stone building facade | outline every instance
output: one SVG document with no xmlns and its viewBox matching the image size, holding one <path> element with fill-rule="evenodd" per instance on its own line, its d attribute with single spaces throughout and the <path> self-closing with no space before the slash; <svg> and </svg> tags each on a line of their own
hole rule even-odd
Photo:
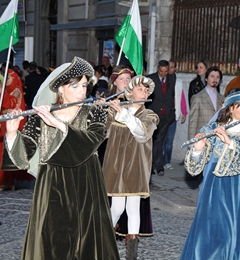
<svg viewBox="0 0 240 260">
<path fill-rule="evenodd" d="M 21 42 L 15 46 L 18 53 L 15 57 L 21 52 L 21 58 L 29 60 L 34 60 L 40 65 L 44 67 L 55 67 L 62 63 L 70 60 L 75 56 L 80 56 L 97 64 L 100 63 L 102 55 L 104 54 L 103 48 L 106 41 L 114 42 L 114 37 L 118 29 L 130 8 L 131 1 L 113 0 L 43 0 L 39 1 L 33 0 L 19 0 L 22 12 L 21 19 L 19 19 L 21 31 Z M 149 63 L 149 59 L 153 60 L 153 66 L 155 70 L 158 59 L 162 58 L 169 59 L 171 54 L 172 9 L 173 4 L 172 0 L 139 0 L 142 27 L 144 56 L 145 60 Z M 149 52 L 151 27 L 152 5 L 155 5 L 155 30 L 152 34 L 154 41 L 154 49 L 153 54 L 150 58 Z M 2 13 L 10 0 L 2 0 L 0 3 L 0 13 Z M 118 53 L 114 50 L 114 59 L 113 63 L 116 63 Z"/>
</svg>

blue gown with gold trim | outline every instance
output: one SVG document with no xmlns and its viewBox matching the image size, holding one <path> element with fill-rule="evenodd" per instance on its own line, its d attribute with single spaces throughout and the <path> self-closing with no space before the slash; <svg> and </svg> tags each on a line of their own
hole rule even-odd
<svg viewBox="0 0 240 260">
<path fill-rule="evenodd" d="M 204 179 L 199 196 L 198 204 L 194 218 L 181 255 L 180 260 L 240 260 L 240 174 L 240 162 L 239 158 L 240 146 L 240 137 L 239 126 L 228 129 L 228 135 L 233 141 L 233 148 L 231 149 L 216 136 L 209 138 L 205 147 L 200 156 L 199 160 L 195 162 L 192 156 L 192 149 L 188 151 L 185 161 L 185 165 L 190 174 L 196 175 L 202 170 L 205 165 Z M 205 127 L 200 131 L 205 132 L 214 129 L 218 125 L 214 123 Z"/>
</svg>

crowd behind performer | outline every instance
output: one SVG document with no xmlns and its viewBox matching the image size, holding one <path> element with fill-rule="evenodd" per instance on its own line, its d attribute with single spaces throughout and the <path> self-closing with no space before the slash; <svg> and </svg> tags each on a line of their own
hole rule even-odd
<svg viewBox="0 0 240 260">
<path fill-rule="evenodd" d="M 160 117 L 160 121 L 155 132 L 153 136 L 153 160 L 152 173 L 156 173 L 160 176 L 164 175 L 163 154 L 163 145 L 164 139 L 168 129 L 169 125 L 174 122 L 175 118 L 175 106 L 174 102 L 175 90 L 175 84 L 176 78 L 172 75 L 168 74 L 169 70 L 169 62 L 165 60 L 160 60 L 158 63 L 158 67 L 157 72 L 147 76 L 154 81 L 155 85 L 155 89 L 153 93 L 149 98 L 153 100 L 153 101 L 145 105 L 152 110 Z"/>
<path fill-rule="evenodd" d="M 24 85 L 25 83 L 25 78 L 28 74 L 29 76 L 29 61 L 25 60 L 23 60 L 22 65 L 23 70 L 22 71 L 22 78 Z"/>
<path fill-rule="evenodd" d="M 30 117 L 22 132 L 17 131 L 21 117 L 7 121 L 7 128 L 5 148 L 3 158 L 3 168 L 7 167 L 28 169 L 29 165 L 29 160 L 33 155 L 37 147 L 39 148 L 39 164 L 32 204 L 23 247 L 21 260 L 35 260 L 56 259 L 60 260 L 73 259 L 102 259 L 106 260 L 113 259 L 119 259 L 118 249 L 117 249 L 103 176 L 97 153 L 98 147 L 105 137 L 106 129 L 106 114 L 100 106 L 79 104 L 51 112 L 49 106 L 45 105 L 34 108 L 38 114 Z M 81 101 L 85 99 L 87 87 L 94 72 L 92 67 L 88 62 L 76 56 L 71 62 L 63 65 L 57 76 L 53 77 L 57 70 L 46 79 L 47 85 L 56 95 L 55 105 Z M 18 161 L 18 165 L 13 164 Z"/>
<path fill-rule="evenodd" d="M 229 91 L 229 90 L 240 87 L 240 73 L 239 75 L 231 80 L 228 84 L 225 89 L 225 94 L 224 92 L 225 96 Z M 240 71 L 240 59 L 239 57 L 238 64 L 238 68 Z"/>
<path fill-rule="evenodd" d="M 197 74 L 196 78 L 195 78 L 191 81 L 189 85 L 188 95 L 189 109 L 191 106 L 191 100 L 192 96 L 196 94 L 205 88 L 205 75 L 207 71 L 207 69 L 211 67 L 211 65 L 209 61 L 203 59 L 198 61 L 197 60 L 195 67 Z"/>
<path fill-rule="evenodd" d="M 93 88 L 91 95 L 94 97 L 99 98 L 100 98 L 100 95 L 104 94 L 106 95 L 108 91 L 108 81 L 104 75 L 103 66 L 101 65 L 97 65 L 99 66 L 94 66 L 94 75 L 97 77 L 98 81 Z"/>
<path fill-rule="evenodd" d="M 205 125 L 195 137 L 200 137 L 206 132 L 213 131 L 217 134 L 207 139 L 203 139 L 195 143 L 191 149 L 187 152 L 185 160 L 185 166 L 188 172 L 193 176 L 197 175 L 204 169 L 204 175 L 203 182 L 199 196 L 197 209 L 186 241 L 180 258 L 181 260 L 198 259 L 230 259 L 235 260 L 240 259 L 240 227 L 239 222 L 240 210 L 239 206 L 240 202 L 239 190 L 240 180 L 239 154 L 240 152 L 240 126 L 239 124 L 227 130 L 223 127 L 240 120 L 240 91 L 228 95 L 225 99 L 224 106 L 219 112 L 216 122 Z"/>
<path fill-rule="evenodd" d="M 103 164 L 103 170 L 108 196 L 112 196 L 111 212 L 114 228 L 117 223 L 121 215 L 125 209 L 128 216 L 128 233 L 126 236 L 126 259 L 130 260 L 137 259 L 138 237 L 140 225 L 140 201 L 141 197 L 145 198 L 149 197 L 149 183 L 151 171 L 152 157 L 152 135 L 159 121 L 158 116 L 152 111 L 145 108 L 144 103 L 135 103 L 125 107 L 121 107 L 119 99 L 111 101 L 111 107 L 108 112 L 108 121 L 107 125 L 108 133 L 108 141 Z M 125 97 L 129 100 L 146 100 L 153 91 L 155 84 L 151 79 L 143 76 L 134 76 L 125 90 Z"/>
<path fill-rule="evenodd" d="M 108 56 L 103 56 L 102 61 L 102 66 L 103 64 L 106 69 L 106 75 L 104 76 L 107 76 L 109 78 L 111 75 L 113 71 L 113 68 L 111 64 L 110 59 Z"/>
<path fill-rule="evenodd" d="M 22 86 L 24 83 L 24 77 L 23 72 L 18 65 L 14 65 L 12 68 L 14 72 L 18 75 L 22 82 Z"/>
<path fill-rule="evenodd" d="M 22 62 L 23 72 L 24 76 L 30 75 L 29 74 L 29 61 L 25 60 Z"/>
<path fill-rule="evenodd" d="M 222 72 L 218 67 L 214 66 L 208 69 L 205 76 L 206 87 L 201 91 L 192 97 L 191 102 L 191 107 L 189 115 L 188 136 L 189 139 L 193 138 L 199 131 L 203 125 L 207 124 L 209 121 L 220 108 L 223 101 L 225 97 L 219 93 L 217 89 L 222 79 Z"/>
<path fill-rule="evenodd" d="M 187 106 L 185 97 L 183 87 L 182 81 L 178 78 L 177 79 L 176 72 L 177 68 L 176 66 L 176 62 L 170 60 L 169 63 L 169 71 L 168 73 L 172 75 L 176 78 L 175 89 L 175 119 L 172 124 L 169 125 L 167 132 L 164 139 L 163 146 L 163 157 L 164 169 L 168 169 L 172 170 L 173 168 L 174 167 L 170 164 L 171 160 L 173 145 L 174 138 L 176 131 L 177 126 L 177 122 L 181 117 L 181 124 L 185 123 L 187 112 Z"/>
<path fill-rule="evenodd" d="M 32 103 L 37 92 L 40 86 L 43 82 L 45 79 L 46 78 L 42 75 L 37 73 L 36 68 L 37 70 L 37 66 L 36 62 L 30 62 L 29 65 L 29 76 L 28 74 L 25 78 L 25 88 L 26 86 L 25 93 L 25 97 L 24 95 L 26 106 L 27 104 L 28 109 L 31 109 L 32 107 Z"/>
<path fill-rule="evenodd" d="M 8 68 L 7 78 L 4 93 L 2 93 L 2 85 L 0 91 L 3 96 L 1 111 L 2 115 L 10 112 L 14 109 L 18 109 L 25 110 L 25 104 L 23 94 L 22 86 L 22 82 L 18 75 L 10 68 Z M 24 171 L 6 171 L 0 170 L 0 190 L 14 190 L 15 186 L 14 179 L 23 180 L 27 180 L 29 181 L 35 179 Z M 2 160 L 2 153 L 3 149 L 4 137 L 6 130 L 6 122 L 1 122 L 0 125 L 0 163 Z M 26 121 L 25 117 L 21 122 L 19 126 L 19 130 L 23 130 L 23 126 Z M 6 63 L 2 64 L 2 73 L 5 73 Z"/>
<path fill-rule="evenodd" d="M 36 69 L 36 73 L 43 76 L 45 79 L 47 77 L 49 72 L 48 71 L 48 70 L 41 66 L 37 66 Z"/>
</svg>

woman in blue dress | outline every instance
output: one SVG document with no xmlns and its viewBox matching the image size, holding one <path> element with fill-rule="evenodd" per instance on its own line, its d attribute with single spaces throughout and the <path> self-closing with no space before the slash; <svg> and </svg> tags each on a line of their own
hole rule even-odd
<svg viewBox="0 0 240 260">
<path fill-rule="evenodd" d="M 188 172 L 193 176 L 198 175 L 205 167 L 204 174 L 204 179 L 199 196 L 198 203 L 194 219 L 191 227 L 181 255 L 180 260 L 239 260 L 240 258 L 240 199 L 240 162 L 239 158 L 240 148 L 240 124 L 234 126 L 226 130 L 224 126 L 240 120 L 240 90 L 227 96 L 224 103 L 224 108 L 220 110 L 217 120 L 209 125 L 205 125 L 195 137 L 199 137 L 209 131 L 214 131 L 215 135 L 207 139 L 206 138 L 194 143 L 193 147 L 187 152 L 185 160 L 185 166 Z"/>
</svg>

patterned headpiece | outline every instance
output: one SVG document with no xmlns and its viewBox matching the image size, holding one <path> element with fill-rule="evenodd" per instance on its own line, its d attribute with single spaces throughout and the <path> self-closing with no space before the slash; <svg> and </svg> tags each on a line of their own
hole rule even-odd
<svg viewBox="0 0 240 260">
<path fill-rule="evenodd" d="M 130 94 L 130 93 L 133 89 L 135 87 L 141 84 L 149 88 L 149 94 L 150 96 L 153 92 L 155 87 L 155 84 L 152 79 L 149 78 L 141 75 L 136 75 L 138 76 L 133 77 L 125 90 L 125 97 L 129 100 L 131 99 Z"/>
<path fill-rule="evenodd" d="M 225 106 L 223 107 L 226 107 L 231 104 L 235 103 L 236 101 L 240 101 L 240 91 L 238 91 L 230 94 L 226 97 L 223 105 Z"/>
<path fill-rule="evenodd" d="M 56 77 L 52 80 L 49 84 L 50 89 L 54 92 L 57 92 L 58 87 L 59 87 L 69 80 L 69 79 L 79 77 L 85 75 L 90 77 L 91 79 L 94 74 L 94 70 L 92 66 L 85 60 L 79 57 L 74 57 L 74 58 L 68 67 L 67 67 Z"/>
<path fill-rule="evenodd" d="M 132 78 L 134 74 L 134 72 L 128 68 L 123 68 L 123 69 L 116 71 L 111 74 L 110 79 L 111 83 L 113 84 L 115 80 L 116 80 L 118 76 L 122 74 L 127 73 L 131 75 Z"/>
</svg>

